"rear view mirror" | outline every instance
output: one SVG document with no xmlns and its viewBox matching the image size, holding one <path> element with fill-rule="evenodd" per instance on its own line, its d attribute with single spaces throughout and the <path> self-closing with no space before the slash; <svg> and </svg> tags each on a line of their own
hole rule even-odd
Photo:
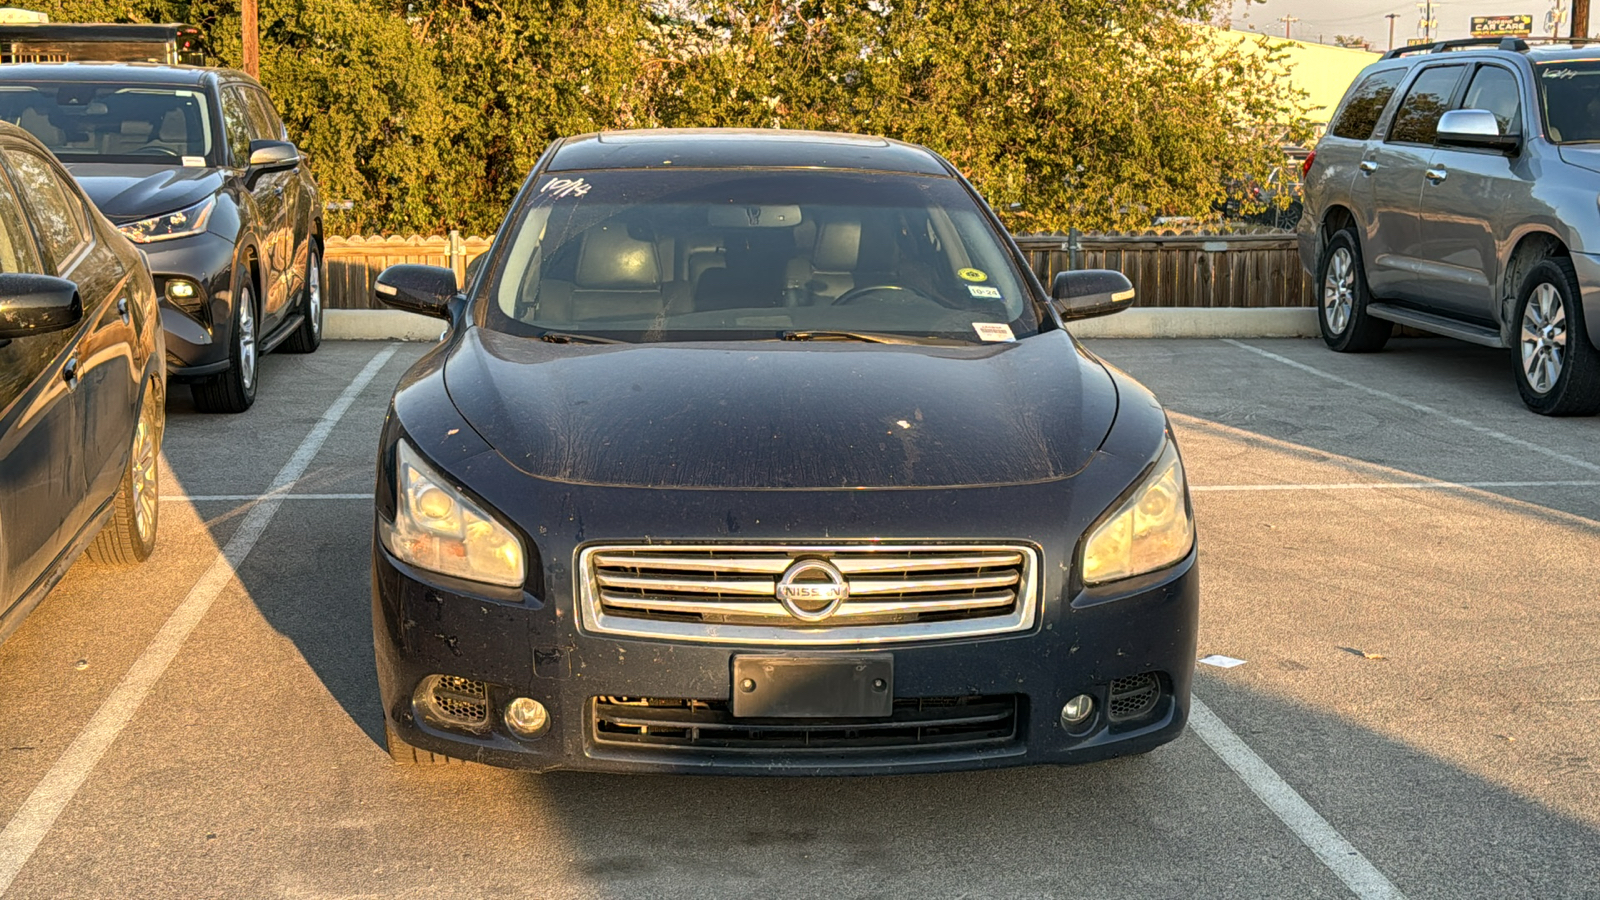
<svg viewBox="0 0 1600 900">
<path fill-rule="evenodd" d="M 374 297 L 377 301 L 393 308 L 447 320 L 451 318 L 450 304 L 458 293 L 455 273 L 449 268 L 414 264 L 400 264 L 388 267 L 379 274 L 374 285 Z"/>
<path fill-rule="evenodd" d="M 1102 316 L 1122 311 L 1134 304 L 1135 292 L 1130 280 L 1121 272 L 1100 269 L 1058 272 L 1052 286 L 1052 300 L 1062 318 L 1068 320 Z"/>
<path fill-rule="evenodd" d="M 83 317 L 82 306 L 75 283 L 65 279 L 44 275 L 16 273 L 0 273 L 0 342 L 63 330 L 77 324 Z"/>
<path fill-rule="evenodd" d="M 1520 144 L 1520 136 L 1501 134 L 1498 121 L 1491 111 L 1480 109 L 1462 109 L 1445 112 L 1439 121 L 1436 133 L 1436 142 L 1443 146 L 1490 149 L 1505 152 L 1515 151 Z"/>
</svg>

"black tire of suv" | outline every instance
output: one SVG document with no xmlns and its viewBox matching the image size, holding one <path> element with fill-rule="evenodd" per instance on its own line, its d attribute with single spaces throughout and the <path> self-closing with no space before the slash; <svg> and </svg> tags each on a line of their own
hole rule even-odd
<svg viewBox="0 0 1600 900">
<path fill-rule="evenodd" d="M 229 359 L 230 365 L 226 371 L 194 384 L 192 390 L 196 408 L 202 413 L 238 413 L 249 409 L 255 399 L 259 377 L 259 318 L 256 313 L 253 292 L 247 279 L 235 293 L 237 300 L 234 309 Z M 253 350 L 248 361 L 242 345 L 244 312 L 248 308 Z M 251 370 L 246 378 L 245 370 L 247 365 Z"/>
<path fill-rule="evenodd" d="M 291 353 L 302 354 L 316 352 L 322 339 L 323 305 L 325 299 L 322 295 L 323 287 L 326 283 L 321 255 L 312 239 L 308 252 L 308 261 L 304 295 L 301 310 L 305 318 L 301 325 L 282 346 L 284 350 Z"/>
<path fill-rule="evenodd" d="M 1376 352 L 1382 349 L 1392 333 L 1392 323 L 1370 317 L 1367 312 L 1371 297 L 1365 278 L 1358 239 L 1352 229 L 1343 229 L 1332 236 L 1323 250 L 1317 271 L 1316 294 L 1319 328 L 1322 338 L 1329 348 L 1337 352 L 1354 353 Z M 1351 271 L 1351 307 L 1344 328 L 1336 331 L 1330 321 L 1326 295 L 1330 268 L 1341 254 L 1347 255 Z"/>
<path fill-rule="evenodd" d="M 463 760 L 415 747 L 407 743 L 397 735 L 392 725 L 385 721 L 385 736 L 388 751 L 394 764 L 409 766 L 446 765 L 463 764 Z"/>
<path fill-rule="evenodd" d="M 1600 412 L 1600 352 L 1591 344 L 1585 327 L 1576 274 L 1570 260 L 1562 256 L 1544 259 L 1530 269 L 1518 293 L 1512 325 L 1515 338 L 1511 356 L 1514 376 L 1523 401 L 1534 412 L 1549 416 L 1589 416 Z M 1560 302 L 1565 325 L 1565 352 L 1560 371 L 1553 384 L 1541 393 L 1530 382 L 1524 366 L 1523 323 L 1531 300 L 1542 285 L 1551 286 Z"/>
</svg>

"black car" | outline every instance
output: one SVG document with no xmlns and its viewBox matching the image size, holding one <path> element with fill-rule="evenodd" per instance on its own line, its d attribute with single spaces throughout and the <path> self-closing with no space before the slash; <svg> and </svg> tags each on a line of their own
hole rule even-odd
<svg viewBox="0 0 1600 900">
<path fill-rule="evenodd" d="M 903 772 L 1083 761 L 1146 751 L 1178 736 L 1187 718 L 1199 609 L 1195 541 L 1184 470 L 1162 409 L 1147 390 L 1084 350 L 1061 320 L 1120 310 L 1134 298 L 1128 279 L 1108 271 L 1062 273 L 1047 294 L 991 211 L 949 163 L 924 148 L 871 137 L 790 132 L 661 132 L 595 134 L 556 142 L 538 162 L 469 288 L 459 295 L 450 270 L 400 265 L 381 274 L 374 292 L 391 305 L 449 319 L 446 339 L 402 378 L 393 398 L 378 456 L 373 598 L 376 656 L 391 753 L 401 763 L 460 758 L 529 769 L 806 774 Z"/>
<path fill-rule="evenodd" d="M 258 356 L 280 345 L 293 352 L 314 352 L 321 339 L 322 207 L 316 185 L 264 89 L 246 74 L 227 70 L 162 65 L 68 63 L 0 66 L 0 118 L 30 131 L 55 153 L 109 219 L 144 250 L 161 296 L 171 379 L 194 383 L 194 399 L 201 411 L 238 412 L 248 408 L 256 397 Z"/>
<path fill-rule="evenodd" d="M 153 548 L 158 522 L 158 460 L 165 415 L 164 339 L 153 282 L 139 251 L 99 213 L 41 143 L 16 127 L 0 124 L 0 641 L 10 634 L 86 548 L 99 560 L 115 563 L 142 562 Z"/>
</svg>

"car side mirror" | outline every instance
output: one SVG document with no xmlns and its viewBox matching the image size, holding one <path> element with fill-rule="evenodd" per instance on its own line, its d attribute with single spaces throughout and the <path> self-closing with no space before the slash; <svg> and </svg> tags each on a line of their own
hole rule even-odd
<svg viewBox="0 0 1600 900">
<path fill-rule="evenodd" d="M 75 326 L 83 317 L 82 303 L 75 283 L 69 280 L 47 275 L 16 273 L 0 273 L 0 342 L 59 331 Z"/>
<path fill-rule="evenodd" d="M 451 304 L 459 292 L 454 271 L 448 268 L 414 264 L 400 264 L 387 267 L 376 278 L 373 291 L 375 300 L 396 309 L 448 320 L 452 318 Z"/>
<path fill-rule="evenodd" d="M 1436 133 L 1436 141 L 1439 145 L 1456 147 L 1490 149 L 1502 152 L 1514 152 L 1521 144 L 1520 136 L 1501 134 L 1498 121 L 1491 111 L 1480 109 L 1461 109 L 1445 112 L 1439 121 Z"/>
<path fill-rule="evenodd" d="M 1097 269 L 1058 272 L 1052 284 L 1052 301 L 1064 320 L 1080 319 L 1106 315 L 1118 312 L 1133 306 L 1136 294 L 1131 282 L 1123 273 L 1112 270 Z"/>
<path fill-rule="evenodd" d="M 292 142 L 273 140 L 253 140 L 250 144 L 248 164 L 251 170 L 262 171 L 291 168 L 299 165 L 301 160 L 299 150 Z"/>
</svg>

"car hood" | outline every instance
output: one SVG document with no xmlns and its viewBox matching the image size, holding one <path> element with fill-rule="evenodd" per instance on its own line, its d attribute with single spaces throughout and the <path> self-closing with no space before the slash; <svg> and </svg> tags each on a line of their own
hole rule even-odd
<svg viewBox="0 0 1600 900">
<path fill-rule="evenodd" d="M 576 483 L 668 488 L 781 489 L 947 487 L 1026 483 L 1066 477 L 1082 468 L 1100 446 L 1116 414 L 1116 390 L 1107 372 L 1058 331 L 1015 342 L 959 348 L 828 342 L 764 342 L 622 345 L 559 345 L 470 328 L 444 366 L 446 388 L 465 420 L 504 458 L 532 476 Z"/>
<path fill-rule="evenodd" d="M 66 167 L 103 214 L 116 221 L 135 220 L 175 211 L 199 202 L 220 190 L 223 180 L 221 173 L 214 168 L 140 165 L 92 164 L 73 164 Z"/>
</svg>

